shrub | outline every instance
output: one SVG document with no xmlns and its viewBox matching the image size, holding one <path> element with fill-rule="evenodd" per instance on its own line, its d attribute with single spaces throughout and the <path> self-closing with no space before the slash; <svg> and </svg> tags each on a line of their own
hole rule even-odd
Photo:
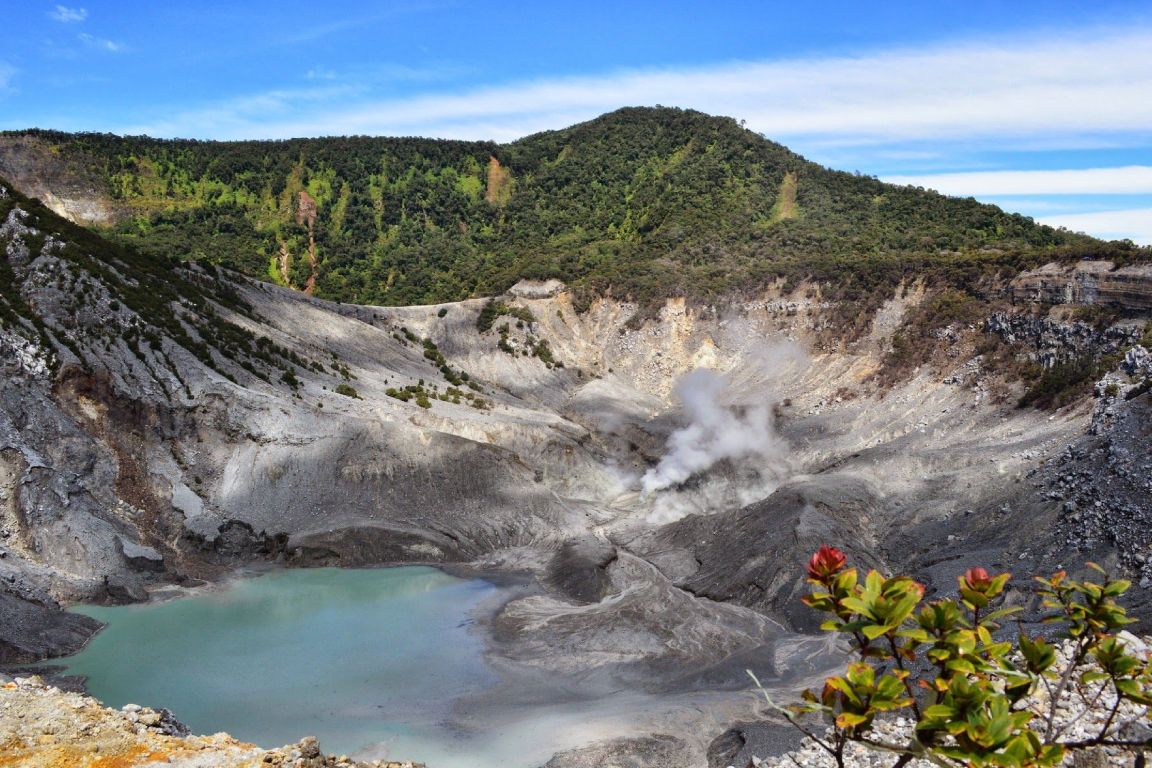
<svg viewBox="0 0 1152 768">
<path fill-rule="evenodd" d="M 892 766 L 903 766 L 916 756 L 941 766 L 997 766 L 1026 768 L 1057 765 L 1068 753 L 1101 746 L 1144 748 L 1152 746 L 1152 738 L 1121 733 L 1135 719 L 1147 719 L 1152 699 L 1152 670 L 1146 653 L 1139 656 L 1115 634 L 1132 621 L 1116 600 L 1131 586 L 1128 581 L 1109 578 L 1097 565 L 1088 565 L 1103 575 L 1101 582 L 1072 580 L 1062 571 L 1038 582 L 1037 592 L 1048 612 L 1043 621 L 1059 625 L 1066 640 L 1063 648 L 1020 630 L 1016 644 L 1000 639 L 1000 621 L 1021 609 L 1001 607 L 1009 573 L 994 575 L 974 567 L 958 578 L 958 597 L 924 602 L 924 586 L 905 576 L 885 577 L 873 569 L 861 582 L 841 551 L 823 545 L 808 563 L 808 581 L 814 588 L 803 602 L 828 617 L 821 628 L 845 636 L 857 657 L 844 674 L 827 678 L 822 692 L 804 691 L 804 704 L 788 708 L 771 705 L 812 739 L 839 766 L 844 766 L 847 745 L 858 744 L 892 755 Z M 906 739 L 897 740 L 874 729 L 877 716 L 896 711 L 912 719 L 914 727 Z M 1087 738 L 1071 738 L 1063 725 L 1093 710 L 1108 713 Z M 815 733 L 797 719 L 799 713 L 821 713 L 831 724 L 826 736 Z"/>
<path fill-rule="evenodd" d="M 356 389 L 348 384 L 344 383 L 336 385 L 335 392 L 337 393 L 352 398 L 361 399 Z"/>
<path fill-rule="evenodd" d="M 1099 360 L 1082 357 L 1064 362 L 1057 363 L 1050 368 L 1044 370 L 1019 400 L 1019 407 L 1031 406 L 1042 409 L 1057 409 L 1071 402 L 1088 391 L 1101 375 L 1112 367 L 1116 361 L 1111 357 Z"/>
<path fill-rule="evenodd" d="M 501 301 L 489 299 L 482 308 L 478 316 L 476 324 L 478 330 L 482 333 L 489 331 L 500 316 L 508 315 L 518 320 L 517 326 L 522 328 L 524 323 L 532 324 L 537 320 L 534 315 L 528 308 L 509 305 Z"/>
</svg>

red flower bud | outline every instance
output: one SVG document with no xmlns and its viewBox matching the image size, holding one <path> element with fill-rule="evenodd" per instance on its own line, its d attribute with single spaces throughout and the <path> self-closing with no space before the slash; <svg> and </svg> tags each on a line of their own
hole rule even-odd
<svg viewBox="0 0 1152 768">
<path fill-rule="evenodd" d="M 842 551 L 827 545 L 821 545 L 817 552 L 811 557 L 807 565 L 807 573 L 810 579 L 820 582 L 824 582 L 843 569 L 846 563 L 846 556 Z"/>
<path fill-rule="evenodd" d="M 980 567 L 974 567 L 965 572 L 962 578 L 963 586 L 975 592 L 984 592 L 992 584 L 992 579 L 986 570 Z"/>
</svg>

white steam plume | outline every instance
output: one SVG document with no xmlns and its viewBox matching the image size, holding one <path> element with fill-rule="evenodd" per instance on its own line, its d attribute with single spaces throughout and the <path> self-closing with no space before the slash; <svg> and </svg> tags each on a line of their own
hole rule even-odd
<svg viewBox="0 0 1152 768">
<path fill-rule="evenodd" d="M 677 385 L 675 390 L 682 403 L 690 424 L 672 433 L 668 441 L 668 452 L 655 468 L 649 470 L 640 481 L 643 495 L 678 485 L 723 460 L 737 460 L 753 457 L 762 457 L 775 463 L 783 460 L 784 444 L 774 430 L 771 409 L 767 403 L 736 406 L 725 404 L 728 384 L 724 377 L 710 370 L 697 369 L 684 376 Z"/>
</svg>

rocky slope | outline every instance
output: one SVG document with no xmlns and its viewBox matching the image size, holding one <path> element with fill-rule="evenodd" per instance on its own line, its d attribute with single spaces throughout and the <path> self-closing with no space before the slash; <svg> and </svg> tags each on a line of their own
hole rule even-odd
<svg viewBox="0 0 1152 768">
<path fill-rule="evenodd" d="M 0 232 L 4 285 L 0 298 L 0 601 L 3 662 L 25 662 L 77 648 L 95 627 L 55 611 L 59 600 L 145 600 L 152 585 L 213 579 L 253 559 L 301 566 L 422 562 L 530 572 L 542 590 L 509 603 L 491 622 L 492 652 L 509 675 L 542 673 L 585 694 L 622 689 L 648 698 L 643 715 L 614 725 L 611 744 L 565 747 L 550 766 L 580 765 L 604 755 L 624 754 L 637 765 L 707 765 L 710 743 L 749 713 L 743 669 L 752 666 L 781 691 L 799 686 L 835 660 L 796 605 L 803 559 L 820 542 L 840 543 L 861 562 L 915 573 L 935 587 L 975 563 L 1027 574 L 1091 557 L 1119 567 L 1140 568 L 1147 501 L 1148 372 L 1138 351 L 1095 403 L 1083 400 L 1054 412 L 1015 408 L 1021 385 L 991 364 L 985 342 L 1008 336 L 1017 356 L 1076 356 L 1099 343 L 1057 312 L 1040 321 L 1009 307 L 987 323 L 940 323 L 938 352 L 890 386 L 877 383 L 905 321 L 926 299 L 924 286 L 908 283 L 886 301 L 859 338 L 828 342 L 837 307 L 811 283 L 706 305 L 670 299 L 647 320 L 628 302 L 602 299 L 579 314 L 563 284 L 523 283 L 491 306 L 483 299 L 413 308 L 336 304 L 205 267 L 136 261 L 133 251 L 109 246 L 6 186 Z M 1134 305 L 1120 331 L 1100 331 L 1123 353 L 1137 342 L 1143 317 Z M 1104 466 L 1120 480 L 1088 488 Z"/>
</svg>

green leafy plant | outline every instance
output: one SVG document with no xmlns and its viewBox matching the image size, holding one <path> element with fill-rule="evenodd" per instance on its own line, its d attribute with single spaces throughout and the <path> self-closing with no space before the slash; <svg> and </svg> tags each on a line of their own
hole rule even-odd
<svg viewBox="0 0 1152 768">
<path fill-rule="evenodd" d="M 1037 580 L 1037 593 L 1047 613 L 1041 621 L 1056 625 L 1063 643 L 1055 644 L 1019 629 L 1015 644 L 1003 638 L 1002 621 L 1021 609 L 1002 605 L 1010 574 L 990 575 L 984 568 L 971 568 L 959 578 L 956 597 L 924 601 L 924 586 L 905 576 L 886 577 L 873 569 L 862 580 L 842 552 L 825 544 L 811 557 L 806 570 L 813 591 L 803 599 L 806 605 L 828 616 L 821 628 L 846 637 L 856 658 L 842 675 L 828 677 L 821 692 L 805 691 L 802 704 L 783 708 L 764 695 L 769 704 L 813 740 L 837 766 L 844 766 L 848 747 L 857 744 L 892 755 L 894 768 L 918 758 L 946 768 L 997 766 L 1007 768 L 1037 768 L 1060 764 L 1068 753 L 1096 747 L 1120 747 L 1139 752 L 1152 746 L 1152 739 L 1130 736 L 1129 725 L 1148 718 L 1152 697 L 1152 671 L 1147 652 L 1136 652 L 1118 633 L 1133 621 L 1117 600 L 1130 586 L 1128 581 L 1111 578 L 1095 564 L 1088 565 L 1102 576 L 1101 581 L 1071 579 L 1064 571 Z M 900 741 L 875 726 L 880 715 L 896 712 L 911 719 L 912 727 Z M 811 729 L 800 716 L 814 713 L 824 716 L 830 725 L 823 735 Z M 1080 722 L 1080 736 L 1070 736 L 1071 725 Z"/>
</svg>

